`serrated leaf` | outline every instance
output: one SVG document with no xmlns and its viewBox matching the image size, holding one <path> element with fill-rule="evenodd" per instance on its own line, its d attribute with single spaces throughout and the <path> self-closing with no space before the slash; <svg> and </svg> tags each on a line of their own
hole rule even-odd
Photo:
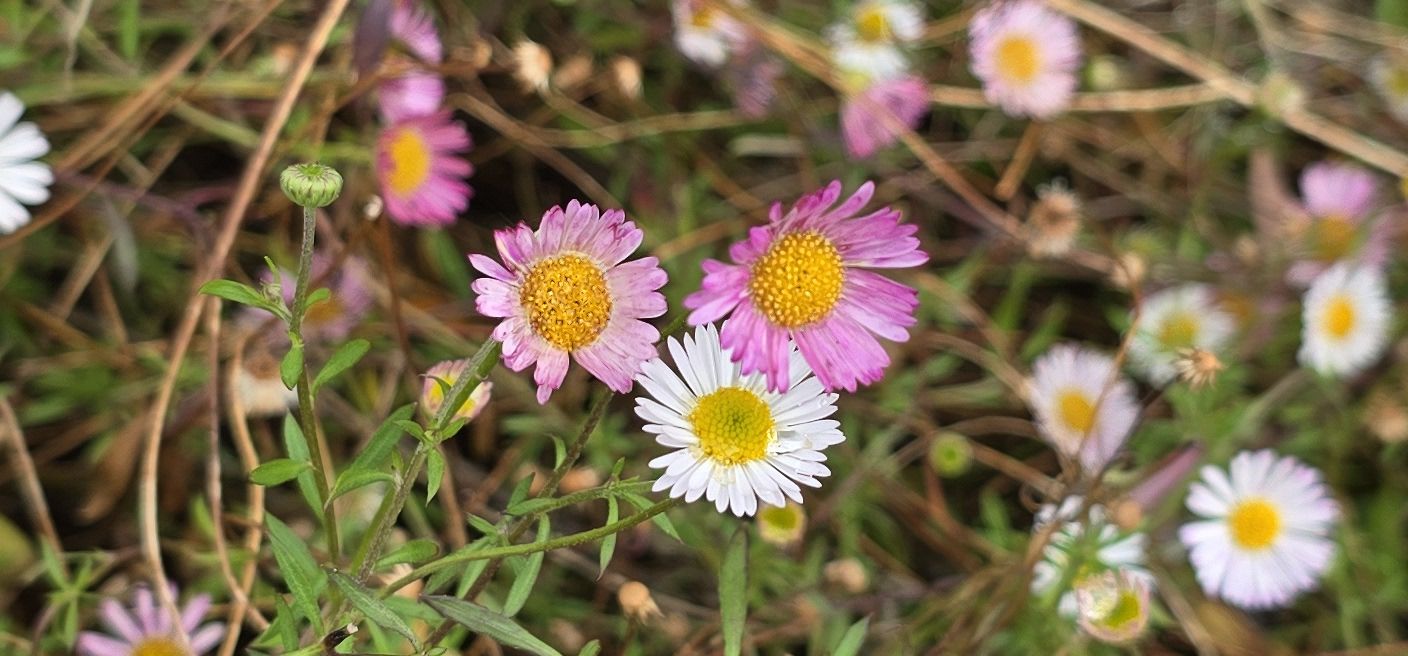
<svg viewBox="0 0 1408 656">
<path fill-rule="evenodd" d="M 510 618 L 477 605 L 454 597 L 440 596 L 425 597 L 425 601 L 448 619 L 464 626 L 474 632 L 488 636 L 505 646 L 521 649 L 540 656 L 563 656 L 559 652 L 518 625 Z"/>
<path fill-rule="evenodd" d="M 403 544 L 385 555 L 377 563 L 378 570 L 400 564 L 412 564 L 428 561 L 439 553 L 439 547 L 434 541 L 426 539 L 416 539 Z"/>
<path fill-rule="evenodd" d="M 302 432 L 292 414 L 285 416 L 283 426 L 283 435 L 286 452 L 291 460 L 310 464 L 310 469 L 296 476 L 296 483 L 300 493 L 322 522 L 323 510 L 319 501 L 320 495 L 311 470 L 311 461 L 310 452 Z"/>
<path fill-rule="evenodd" d="M 237 303 L 249 306 L 268 309 L 271 303 L 257 290 L 245 284 L 235 281 L 223 279 L 207 281 L 199 288 L 199 293 L 214 296 Z"/>
<path fill-rule="evenodd" d="M 719 576 L 719 593 L 724 652 L 725 656 L 740 656 L 742 649 L 742 643 L 747 615 L 748 543 L 748 530 L 741 524 L 735 531 L 727 547 L 721 564 Z"/>
<path fill-rule="evenodd" d="M 355 339 L 343 345 L 337 349 L 317 375 L 311 386 L 314 392 L 336 377 L 357 364 L 370 348 L 370 343 L 364 339 Z"/>
<path fill-rule="evenodd" d="M 415 634 L 405 620 L 394 612 L 382 601 L 355 581 L 341 572 L 333 571 L 330 575 L 332 580 L 352 605 L 372 622 L 382 627 L 393 631 L 410 641 L 417 651 L 421 648 Z"/>
<path fill-rule="evenodd" d="M 426 476 L 427 480 L 427 495 L 426 500 L 427 506 L 436 495 L 443 480 L 445 468 L 445 460 L 438 448 L 430 447 L 427 452 Z"/>
<path fill-rule="evenodd" d="M 531 594 L 538 578 L 546 553 L 545 551 L 537 551 L 527 556 L 517 571 L 517 575 L 504 602 L 503 613 L 510 618 L 516 615 L 522 608 Z M 549 517 L 546 513 L 539 518 L 538 530 L 535 540 L 535 544 L 540 544 L 547 541 L 551 535 Z"/>
<path fill-rule="evenodd" d="M 295 343 L 285 355 L 280 364 L 280 375 L 283 383 L 287 389 L 294 389 L 301 374 L 304 362 L 302 345 Z"/>
<path fill-rule="evenodd" d="M 272 486 L 279 485 L 292 480 L 304 472 L 310 469 L 310 463 L 285 458 L 266 461 L 250 472 L 250 480 L 256 484 L 264 486 Z"/>
<path fill-rule="evenodd" d="M 613 533 L 602 540 L 599 556 L 599 568 L 598 581 L 603 576 L 612 559 L 617 542 L 618 533 Z M 607 497 L 608 509 L 606 520 L 607 526 L 619 520 L 619 505 L 617 497 Z"/>
<path fill-rule="evenodd" d="M 857 656 L 864 643 L 870 618 L 866 617 L 850 626 L 842 637 L 833 651 L 833 656 Z"/>
<path fill-rule="evenodd" d="M 318 633 L 323 633 L 323 622 L 319 608 L 319 600 L 326 585 L 326 575 L 317 565 L 303 540 L 297 536 L 278 518 L 270 514 L 264 518 L 270 539 L 270 543 L 281 573 L 294 598 L 293 608 L 312 623 Z"/>
</svg>

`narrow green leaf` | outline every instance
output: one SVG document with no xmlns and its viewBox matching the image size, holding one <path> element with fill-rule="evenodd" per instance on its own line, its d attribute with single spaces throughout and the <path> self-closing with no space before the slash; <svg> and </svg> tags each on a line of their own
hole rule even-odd
<svg viewBox="0 0 1408 656">
<path fill-rule="evenodd" d="M 297 536 L 278 518 L 270 514 L 264 518 L 271 545 L 280 571 L 294 598 L 293 608 L 312 623 L 318 633 L 323 633 L 323 623 L 319 608 L 319 599 L 326 586 L 326 575 L 317 565 L 303 540 Z"/>
<path fill-rule="evenodd" d="M 474 632 L 485 635 L 506 646 L 527 651 L 538 656 L 562 656 L 559 652 L 530 633 L 517 624 L 510 618 L 477 605 L 454 597 L 440 596 L 425 597 L 426 602 L 446 618 L 462 625 Z"/>
<path fill-rule="evenodd" d="M 305 316 L 308 308 L 311 308 L 331 298 L 331 291 L 326 288 L 319 288 L 310 291 L 305 301 Z"/>
<path fill-rule="evenodd" d="M 501 533 L 498 527 L 488 520 L 473 514 L 467 514 L 467 522 L 482 534 L 486 536 L 497 536 Z"/>
<path fill-rule="evenodd" d="M 598 656 L 601 651 L 601 645 L 599 641 L 594 639 L 583 646 L 577 656 Z"/>
<path fill-rule="evenodd" d="M 537 512 L 552 508 L 557 505 L 557 499 L 548 497 L 537 497 L 526 499 L 511 505 L 505 510 L 505 514 L 516 516 L 525 516 Z"/>
<path fill-rule="evenodd" d="M 281 379 L 287 389 L 294 389 L 302 372 L 303 364 L 303 348 L 301 344 L 294 344 L 281 361 L 280 370 Z"/>
<path fill-rule="evenodd" d="M 355 581 L 341 572 L 333 571 L 330 575 L 332 580 L 352 605 L 369 620 L 382 627 L 393 631 L 405 638 L 419 651 L 420 646 L 415 634 L 405 620 L 394 612 L 382 601 Z"/>
<path fill-rule="evenodd" d="M 252 287 L 236 281 L 221 279 L 208 281 L 198 290 L 202 294 L 214 296 L 227 300 L 249 306 L 267 309 L 270 304 L 260 292 Z"/>
<path fill-rule="evenodd" d="M 833 656 L 857 656 L 864 643 L 870 618 L 866 617 L 850 626 L 842 637 L 833 651 Z"/>
<path fill-rule="evenodd" d="M 350 470 L 339 476 L 330 497 L 330 501 L 356 489 L 378 482 L 394 482 L 395 477 L 389 473 L 363 470 L 357 471 Z"/>
<path fill-rule="evenodd" d="M 283 433 L 286 452 L 291 460 L 310 464 L 310 469 L 296 476 L 296 484 L 302 496 L 321 521 L 323 516 L 323 510 L 319 501 L 320 495 L 311 470 L 311 461 L 310 452 L 302 432 L 292 414 L 284 416 Z"/>
<path fill-rule="evenodd" d="M 653 517 L 651 521 L 667 535 L 675 540 L 683 542 L 666 513 L 661 513 Z M 640 510 L 646 510 L 655 504 L 646 497 L 632 493 L 627 493 L 623 495 L 633 505 Z"/>
<path fill-rule="evenodd" d="M 427 505 L 433 500 L 440 487 L 443 480 L 445 465 L 445 460 L 438 448 L 430 447 L 427 453 L 427 465 L 426 469 L 427 485 L 427 494 L 426 501 Z"/>
<path fill-rule="evenodd" d="M 410 434 L 418 440 L 423 442 L 426 441 L 426 435 L 423 427 L 418 423 L 413 420 L 407 419 L 403 419 L 396 422 L 397 427 L 406 433 Z"/>
<path fill-rule="evenodd" d="M 356 339 L 344 344 L 335 351 L 313 381 L 312 388 L 315 392 L 325 384 L 352 367 L 366 354 L 370 347 L 370 343 L 364 339 Z"/>
<path fill-rule="evenodd" d="M 428 561 L 439 553 L 439 547 L 434 541 L 426 539 L 416 539 L 405 543 L 383 556 L 377 563 L 377 569 L 385 568 L 400 564 L 412 564 Z"/>
<path fill-rule="evenodd" d="M 519 481 L 515 486 L 510 496 L 508 506 L 513 506 L 527 498 L 535 475 L 530 474 Z"/>
<path fill-rule="evenodd" d="M 719 592 L 724 652 L 725 656 L 740 656 L 742 649 L 742 644 L 747 614 L 748 551 L 748 530 L 741 524 L 735 531 L 726 549 L 719 573 Z"/>
<path fill-rule="evenodd" d="M 520 611 L 531 594 L 538 578 L 546 553 L 545 551 L 538 551 L 529 555 L 521 561 L 522 565 L 517 568 L 517 575 L 504 602 L 503 612 L 507 617 L 512 617 Z M 535 543 L 540 544 L 547 541 L 551 534 L 549 516 L 545 514 L 540 517 Z"/>
<path fill-rule="evenodd" d="M 250 480 L 258 485 L 267 486 L 279 485 L 292 480 L 302 473 L 310 469 L 310 463 L 285 458 L 266 461 L 250 472 Z"/>
<path fill-rule="evenodd" d="M 612 559 L 617 542 L 618 533 L 613 533 L 602 540 L 599 556 L 599 568 L 598 581 L 603 576 Z M 606 520 L 607 525 L 614 523 L 619 519 L 619 505 L 617 497 L 607 497 L 608 509 Z"/>
<path fill-rule="evenodd" d="M 391 415 L 376 431 L 366 446 L 358 455 L 344 473 L 374 471 L 384 471 L 386 464 L 403 432 L 400 422 L 404 421 L 414 413 L 416 407 L 412 404 L 407 404 L 394 411 Z"/>
</svg>

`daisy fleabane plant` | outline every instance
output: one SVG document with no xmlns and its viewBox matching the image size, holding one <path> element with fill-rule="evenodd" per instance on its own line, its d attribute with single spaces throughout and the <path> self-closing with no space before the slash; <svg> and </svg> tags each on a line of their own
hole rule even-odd
<svg viewBox="0 0 1408 656">
<path fill-rule="evenodd" d="M 491 335 L 503 344 L 503 360 L 512 371 L 521 371 L 536 363 L 534 376 L 539 403 L 546 403 L 554 390 L 561 386 L 571 357 L 615 392 L 627 393 L 642 362 L 655 356 L 659 330 L 642 320 L 661 316 L 667 308 L 664 296 L 658 290 L 668 281 L 655 256 L 625 262 L 642 242 L 644 233 L 618 209 L 601 212 L 598 207 L 573 200 L 564 208 L 556 206 L 546 212 L 537 231 L 524 224 L 494 232 L 496 245 L 503 264 L 481 254 L 468 256 L 473 267 L 488 276 L 471 284 L 480 314 L 503 319 Z"/>
<path fill-rule="evenodd" d="M 799 352 L 787 344 L 788 384 L 785 392 L 769 391 L 761 374 L 745 374 L 721 344 L 719 331 L 711 324 L 698 327 L 681 342 L 672 337 L 666 341 L 678 373 L 657 357 L 645 362 L 637 379 L 647 394 L 637 397 L 636 414 L 645 421 L 644 432 L 655 434 L 659 444 L 676 450 L 650 461 L 649 467 L 665 470 L 653 487 L 655 491 L 669 490 L 669 496 L 692 502 L 703 496 L 721 512 L 752 516 L 757 512 L 758 501 L 784 508 L 787 499 L 802 504 L 800 484 L 820 488 L 819 478 L 830 475 L 823 449 L 844 441 L 838 421 L 829 418 L 835 411 L 836 394 L 826 393 Z"/>
<path fill-rule="evenodd" d="M 1039 0 L 999 0 L 979 11 L 970 22 L 970 53 L 972 70 L 982 83 L 985 97 L 1010 115 L 1046 119 L 1062 113 L 1069 105 L 1077 85 L 1077 72 L 1083 55 L 1076 25 L 1070 18 L 1049 9 Z"/>
<path fill-rule="evenodd" d="M 1303 315 L 1303 332 L 1299 358 L 1302 364 L 1323 374 L 1342 377 L 1355 374 L 1374 363 L 1383 354 L 1388 342 L 1388 333 L 1392 317 L 1392 306 L 1383 274 L 1376 268 L 1341 263 L 1334 266 L 1316 278 L 1305 296 Z"/>
<path fill-rule="evenodd" d="M 53 175 L 49 166 L 36 160 L 49 152 L 50 145 L 34 122 L 19 122 L 25 107 L 17 97 L 7 91 L 0 93 L 0 234 L 8 234 L 29 223 L 31 216 L 25 205 L 35 206 L 46 202 L 50 195 L 49 188 L 53 181 Z"/>
<path fill-rule="evenodd" d="M 170 617 L 159 605 L 150 589 L 142 587 L 136 590 L 131 613 L 114 599 L 105 599 L 101 602 L 99 615 L 112 635 L 91 631 L 80 632 L 76 645 L 76 652 L 81 656 L 199 656 L 216 647 L 223 637 L 225 626 L 220 622 L 200 623 L 212 604 L 209 595 L 197 595 L 188 600 L 178 618 Z M 183 647 L 176 632 L 177 624 L 189 638 L 189 650 Z"/>
<path fill-rule="evenodd" d="M 785 391 L 791 368 L 792 340 L 825 389 L 854 391 L 858 385 L 879 381 L 890 359 L 877 337 L 905 342 L 918 305 L 918 292 L 869 269 L 913 267 L 925 263 L 929 256 L 919 249 L 916 225 L 900 223 L 900 211 L 887 207 L 863 216 L 856 216 L 874 195 L 874 184 L 868 181 L 839 206 L 841 187 L 839 180 L 800 200 L 784 215 L 781 203 L 773 205 L 768 225 L 751 228 L 748 238 L 729 248 L 734 265 L 711 259 L 702 263 L 705 274 L 700 290 L 684 298 L 690 324 L 698 326 L 732 316 L 721 332 L 721 341 L 745 374 L 763 372 L 770 390 Z"/>
<path fill-rule="evenodd" d="M 1038 419 L 1041 432 L 1063 456 L 1078 463 L 1086 473 L 1098 474 L 1123 445 L 1139 414 L 1139 408 L 1133 386 L 1121 374 L 1109 356 L 1074 345 L 1057 345 L 1035 362 L 1029 388 L 1030 402 Z"/>
<path fill-rule="evenodd" d="M 462 124 L 451 119 L 448 110 L 432 114 L 405 119 L 386 128 L 379 137 L 376 148 L 376 170 L 387 213 L 396 222 L 409 225 L 438 226 L 451 224 L 468 206 L 473 191 L 465 179 L 473 173 L 472 165 L 459 154 L 471 147 L 470 136 Z"/>
<path fill-rule="evenodd" d="M 1212 466 L 1203 467 L 1200 481 L 1191 485 L 1186 506 L 1201 519 L 1182 526 L 1178 536 L 1189 552 L 1198 580 L 1206 592 L 1246 609 L 1264 609 L 1284 606 L 1302 592 L 1313 589 L 1330 564 L 1336 550 L 1330 534 L 1338 520 L 1339 510 L 1319 472 L 1294 458 L 1279 455 L 1269 450 L 1237 453 L 1227 470 Z"/>
<path fill-rule="evenodd" d="M 1297 260 L 1290 265 L 1286 275 L 1288 282 L 1305 287 L 1321 273 L 1337 262 L 1351 262 L 1374 266 L 1380 266 L 1387 260 L 1392 237 L 1390 223 L 1377 215 L 1379 203 L 1379 184 L 1374 175 L 1361 167 L 1347 163 L 1323 161 L 1308 165 L 1301 174 L 1300 187 L 1303 206 L 1309 221 L 1304 230 Z"/>
<path fill-rule="evenodd" d="M 1187 284 L 1156 292 L 1143 299 L 1132 329 L 1134 333 L 1129 350 L 1129 360 L 1133 369 L 1151 383 L 1161 385 L 1170 382 L 1178 373 L 1177 363 L 1181 353 L 1197 348 L 1215 354 L 1222 349 L 1235 330 L 1235 320 L 1220 306 L 1212 289 L 1202 284 Z"/>
</svg>

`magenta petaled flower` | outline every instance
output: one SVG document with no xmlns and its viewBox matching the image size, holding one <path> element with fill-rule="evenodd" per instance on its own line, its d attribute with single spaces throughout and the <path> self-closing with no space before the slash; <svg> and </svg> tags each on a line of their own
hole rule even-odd
<svg viewBox="0 0 1408 656">
<path fill-rule="evenodd" d="M 85 630 L 77 637 L 76 652 L 81 656 L 157 656 L 180 655 L 200 656 L 218 645 L 226 627 L 222 622 L 200 623 L 211 605 L 210 596 L 201 594 L 189 599 L 177 618 L 173 618 L 160 607 L 150 589 L 143 587 L 136 589 L 131 613 L 114 599 L 104 599 L 100 606 L 100 617 L 112 635 Z M 176 631 L 177 620 L 181 629 L 189 638 L 189 651 L 182 647 Z"/>
<path fill-rule="evenodd" d="M 537 363 L 534 375 L 539 403 L 545 403 L 566 377 L 570 356 L 615 392 L 628 392 L 641 364 L 657 354 L 658 329 L 640 319 L 658 317 L 667 310 L 665 298 L 658 290 L 668 281 L 655 256 L 624 262 L 643 241 L 643 232 L 618 209 L 601 213 L 597 207 L 572 200 L 565 209 L 556 206 L 546 211 L 536 232 L 524 224 L 495 232 L 495 241 L 503 265 L 486 256 L 472 253 L 469 257 L 472 266 L 489 277 L 473 281 L 477 309 L 483 315 L 503 319 L 491 335 L 503 344 L 503 361 L 515 372 Z"/>
<path fill-rule="evenodd" d="M 378 91 L 378 102 L 381 115 L 386 122 L 393 123 L 411 118 L 433 114 L 439 109 L 445 94 L 444 82 L 438 74 L 425 69 L 425 65 L 437 65 L 443 61 L 443 48 L 431 15 L 422 7 L 410 0 L 399 0 L 394 3 L 389 22 L 390 36 L 419 62 L 404 62 L 411 70 L 381 82 Z"/>
<path fill-rule="evenodd" d="M 1391 233 L 1390 223 L 1376 215 L 1379 208 L 1378 182 L 1372 173 L 1353 164 L 1323 161 L 1311 164 L 1301 173 L 1300 184 L 1303 205 L 1310 221 L 1299 257 L 1287 270 L 1287 280 L 1298 285 L 1307 286 L 1321 273 L 1337 262 L 1348 261 L 1378 267 L 1387 260 Z"/>
<path fill-rule="evenodd" d="M 874 184 L 868 181 L 838 207 L 842 186 L 837 180 L 825 188 L 802 198 L 784 216 L 780 202 L 772 207 L 769 225 L 751 228 L 748 238 L 730 247 L 731 265 L 712 259 L 703 262 L 705 274 L 701 289 L 685 298 L 689 324 L 702 325 L 733 315 L 721 331 L 721 342 L 745 373 L 765 372 L 770 390 L 785 391 L 788 373 L 789 338 L 795 341 L 802 355 L 827 390 L 852 390 L 880 379 L 890 359 L 876 337 L 905 342 L 918 304 L 917 291 L 867 269 L 913 267 L 929 259 L 920 249 L 914 224 L 900 224 L 901 212 L 887 207 L 864 216 L 856 216 L 874 195 Z"/>
<path fill-rule="evenodd" d="M 929 108 L 929 95 L 927 86 L 922 79 L 910 75 L 898 78 L 875 80 L 858 93 L 847 98 L 841 109 L 841 128 L 847 151 L 853 157 L 863 159 L 898 140 L 902 128 L 915 129 Z"/>
<path fill-rule="evenodd" d="M 399 223 L 411 225 L 447 225 L 453 223 L 459 213 L 467 209 L 473 191 L 465 180 L 474 171 L 469 162 L 457 154 L 470 149 L 471 139 L 463 125 L 451 119 L 448 111 L 441 111 L 431 115 L 406 119 L 385 129 L 377 140 L 376 167 L 383 199 L 389 216 Z"/>
</svg>

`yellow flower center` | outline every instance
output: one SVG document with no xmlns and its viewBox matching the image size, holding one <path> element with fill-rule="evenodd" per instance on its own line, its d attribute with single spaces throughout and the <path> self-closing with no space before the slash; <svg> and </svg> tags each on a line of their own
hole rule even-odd
<svg viewBox="0 0 1408 656">
<path fill-rule="evenodd" d="M 1061 422 L 1071 430 L 1084 434 L 1088 434 L 1094 426 L 1096 415 L 1094 402 L 1083 392 L 1077 389 L 1068 389 L 1061 392 L 1057 398 L 1057 412 Z"/>
<path fill-rule="evenodd" d="M 800 509 L 791 505 L 782 507 L 766 506 L 759 513 L 759 520 L 771 528 L 783 532 L 788 532 L 796 529 L 800 523 Z"/>
<path fill-rule="evenodd" d="M 1228 514 L 1227 519 L 1233 542 L 1241 548 L 1249 550 L 1262 550 L 1270 547 L 1281 532 L 1281 520 L 1279 511 L 1268 501 L 1258 498 L 1253 498 L 1241 502 Z"/>
<path fill-rule="evenodd" d="M 526 275 L 520 293 L 520 299 L 534 332 L 553 346 L 564 351 L 572 351 L 593 344 L 605 328 L 611 315 L 612 301 L 605 275 L 599 267 L 582 255 L 569 253 L 539 261 Z"/>
<path fill-rule="evenodd" d="M 1327 216 L 1315 221 L 1311 229 L 1311 241 L 1315 258 L 1323 262 L 1332 262 L 1340 260 L 1351 253 L 1357 241 L 1358 232 L 1354 223 L 1342 216 Z"/>
<path fill-rule="evenodd" d="M 169 637 L 163 636 L 159 637 L 148 637 L 137 643 L 130 652 L 131 656 L 189 656 L 189 652 L 184 649 L 174 640 Z"/>
<path fill-rule="evenodd" d="M 1143 610 L 1141 600 L 1135 592 L 1128 590 L 1121 590 L 1118 597 L 1112 606 L 1098 623 L 1106 628 L 1113 629 L 1119 629 L 1131 623 L 1138 621 L 1143 615 Z"/>
<path fill-rule="evenodd" d="M 856 27 L 858 36 L 863 40 L 874 43 L 889 41 L 892 37 L 892 31 L 883 8 L 878 6 L 869 6 L 860 10 L 856 17 Z"/>
<path fill-rule="evenodd" d="M 1322 327 L 1325 333 L 1337 340 L 1344 340 L 1355 327 L 1357 317 L 1354 305 L 1349 298 L 1343 295 L 1337 295 L 1326 304 L 1322 319 Z"/>
<path fill-rule="evenodd" d="M 765 457 L 767 448 L 776 436 L 776 429 L 769 406 L 754 392 L 735 387 L 725 387 L 702 397 L 687 418 L 699 440 L 700 451 L 719 464 L 734 465 L 755 461 Z"/>
<path fill-rule="evenodd" d="M 1396 99 L 1401 100 L 1404 96 L 1408 96 L 1408 69 L 1400 66 L 1395 66 L 1389 73 L 1386 85 L 1387 91 Z"/>
<path fill-rule="evenodd" d="M 779 238 L 753 266 L 749 289 L 755 305 L 770 322 L 781 327 L 792 328 L 808 325 L 828 316 L 840 299 L 845 275 L 840 253 L 831 241 L 815 232 L 789 234 Z"/>
<path fill-rule="evenodd" d="M 710 29 L 713 25 L 716 13 L 713 8 L 703 7 L 694 12 L 690 21 L 692 26 L 701 29 Z"/>
<path fill-rule="evenodd" d="M 1159 327 L 1157 334 L 1157 339 L 1161 346 L 1171 351 L 1193 347 L 1198 333 L 1199 325 L 1197 317 L 1189 311 L 1178 311 L 1167 316 Z"/>
<path fill-rule="evenodd" d="M 1003 39 L 996 48 L 996 62 L 999 74 L 1008 81 L 1023 84 L 1031 82 L 1036 76 L 1040 65 L 1040 54 L 1036 43 L 1031 37 L 1014 35 Z"/>
<path fill-rule="evenodd" d="M 419 133 L 410 129 L 400 129 L 391 141 L 388 151 L 390 162 L 390 168 L 387 174 L 387 185 L 397 196 L 404 196 L 418 190 L 428 178 L 431 169 L 432 151 Z"/>
</svg>

